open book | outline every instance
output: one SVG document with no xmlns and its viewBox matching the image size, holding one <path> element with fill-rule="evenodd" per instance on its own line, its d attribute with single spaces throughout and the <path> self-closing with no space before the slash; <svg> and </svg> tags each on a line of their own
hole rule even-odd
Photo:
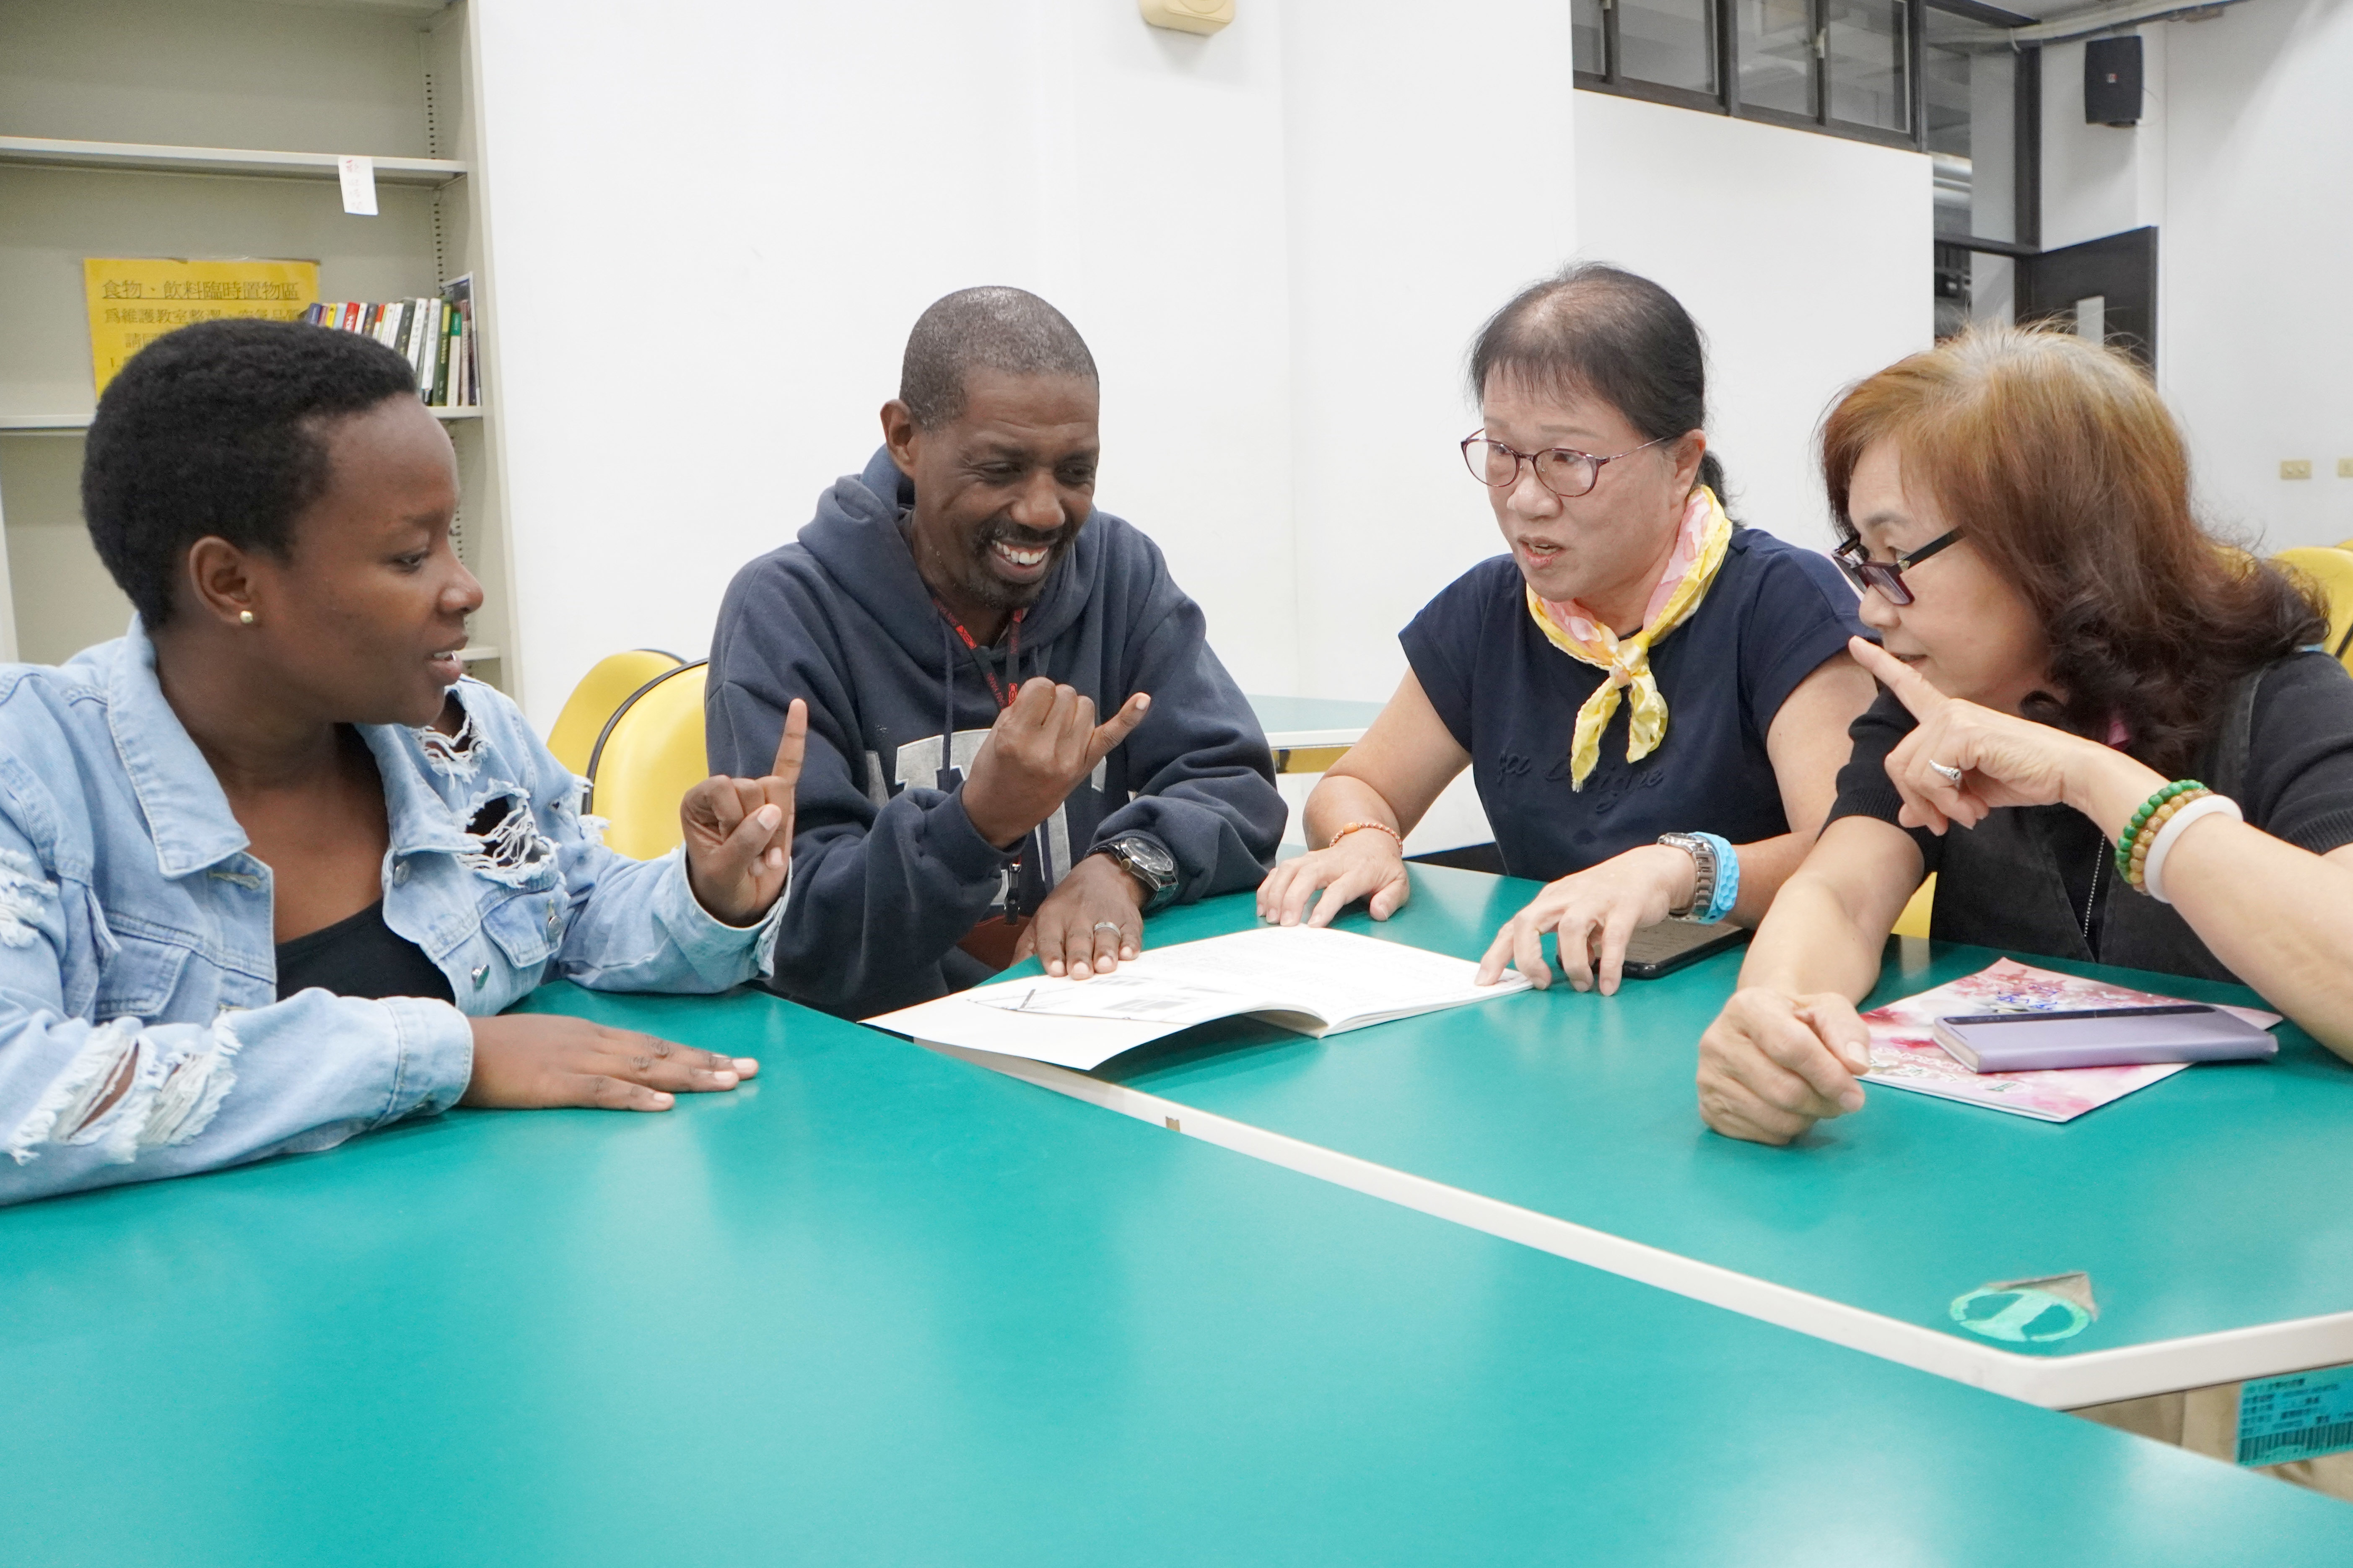
<svg viewBox="0 0 2353 1568">
<path fill-rule="evenodd" d="M 1128 1049 L 1198 1024 L 1247 1015 L 1314 1037 L 1488 999 L 1527 989 L 1527 982 L 1514 970 L 1491 985 L 1475 984 L 1475 963 L 1354 933 L 1301 926 L 1261 928 L 1147 952 L 1108 974 L 1082 980 L 1039 977 L 998 983 L 864 1020 L 868 1024 L 929 1042 L 1016 1056 L 1087 1070 Z"/>
</svg>

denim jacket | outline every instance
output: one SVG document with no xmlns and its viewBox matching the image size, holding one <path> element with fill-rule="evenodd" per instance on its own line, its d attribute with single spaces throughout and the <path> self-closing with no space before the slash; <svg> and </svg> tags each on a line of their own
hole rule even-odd
<svg viewBox="0 0 2353 1568">
<path fill-rule="evenodd" d="M 691 891 L 681 855 L 638 862 L 605 848 L 576 812 L 577 782 L 544 750 L 512 702 L 470 679 L 456 689 L 467 719 L 455 739 L 429 730 L 361 726 L 382 778 L 391 839 L 383 871 L 385 923 L 442 970 L 457 999 L 358 1000 L 314 989 L 277 1000 L 270 868 L 255 858 L 213 772 L 162 695 L 151 642 L 135 618 L 125 637 L 88 649 L 63 667 L 0 666 L 0 1204 L 331 1147 L 355 1133 L 451 1106 L 471 1078 L 470 1016 L 495 1014 L 554 974 L 600 989 L 712 993 L 770 973 L 783 897 L 756 927 L 729 928 L 703 910 Z M 128 1081 L 102 1115 L 90 1110 Z"/>
</svg>

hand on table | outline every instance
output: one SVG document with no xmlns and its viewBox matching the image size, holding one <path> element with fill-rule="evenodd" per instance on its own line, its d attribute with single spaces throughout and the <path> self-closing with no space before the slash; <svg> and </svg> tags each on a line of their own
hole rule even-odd
<svg viewBox="0 0 2353 1568">
<path fill-rule="evenodd" d="M 804 761 L 808 709 L 801 699 L 790 702 L 770 775 L 755 780 L 714 775 L 695 785 L 681 800 L 681 816 L 689 881 L 698 901 L 713 918 L 734 927 L 751 926 L 765 914 L 786 886 L 794 829 L 795 791 Z"/>
<path fill-rule="evenodd" d="M 961 798 L 967 817 L 987 842 L 1007 849 L 1050 816 L 1104 756 L 1124 741 L 1148 712 L 1150 697 L 1134 693 L 1113 718 L 1097 725 L 1093 701 L 1072 689 L 1039 676 L 1023 684 L 1013 702 L 1003 710 L 974 758 L 962 787 Z"/>
<path fill-rule="evenodd" d="M 1898 822 L 1943 835 L 1952 824 L 1973 828 L 1993 808 L 2066 803 L 2091 814 L 2091 778 L 2101 773 L 2122 775 L 2119 797 L 2136 804 L 2165 781 L 2152 771 L 2105 745 L 2044 724 L 1944 695 L 1926 677 L 1883 649 L 1856 637 L 1849 643 L 1853 657 L 1894 694 L 1917 721 L 1916 728 L 1890 752 L 1884 769 L 1904 801 Z M 1958 784 L 1934 770 L 1933 763 L 1958 769 L 1964 774 Z M 2122 825 L 2102 822 L 2104 831 Z"/>
<path fill-rule="evenodd" d="M 1364 827 L 1343 836 L 1323 848 L 1280 862 L 1262 881 L 1257 894 L 1257 910 L 1260 920 L 1282 926 L 1324 927 L 1356 900 L 1368 898 L 1371 916 L 1384 921 L 1409 900 L 1410 888 L 1399 840 L 1377 828 Z"/>
<path fill-rule="evenodd" d="M 669 1110 L 676 1093 L 728 1090 L 759 1071 L 755 1058 L 726 1057 L 635 1032 L 607 1027 L 581 1018 L 557 1015 L 515 1014 L 470 1019 L 474 1039 L 473 1074 L 459 1103 L 478 1107 L 522 1108 L 580 1107 L 646 1110 Z"/>
<path fill-rule="evenodd" d="M 1107 855 L 1097 853 L 1083 858 L 1048 896 L 1020 936 L 1014 953 L 1016 963 L 1035 953 L 1050 975 L 1082 979 L 1113 971 L 1121 960 L 1133 960 L 1142 952 L 1142 885 Z"/>
<path fill-rule="evenodd" d="M 1849 998 L 1832 992 L 1794 996 L 1759 986 L 1738 990 L 1701 1037 L 1697 1082 L 1701 1111 L 1709 1127 L 1728 1137 L 1778 1145 L 1788 1143 L 1816 1122 L 1858 1110 L 1865 1100 L 1858 1077 L 1870 1069 L 1869 1033 Z"/>
<path fill-rule="evenodd" d="M 1557 957 L 1571 986 L 1581 993 L 1598 985 L 1603 994 L 1613 994 L 1620 982 L 1626 947 L 1634 929 L 1661 921 L 1691 897 L 1696 872 L 1691 854 L 1670 846 L 1642 846 L 1553 882 L 1500 930 L 1478 969 L 1477 984 L 1494 984 L 1508 963 L 1539 989 L 1549 987 L 1553 973 L 1543 958 L 1543 937 L 1546 931 L 1557 931 Z"/>
</svg>

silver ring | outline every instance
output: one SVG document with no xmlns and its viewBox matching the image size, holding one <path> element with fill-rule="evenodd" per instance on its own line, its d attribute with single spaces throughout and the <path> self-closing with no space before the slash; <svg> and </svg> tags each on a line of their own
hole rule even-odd
<svg viewBox="0 0 2353 1568">
<path fill-rule="evenodd" d="M 1962 769 L 1937 762 L 1932 761 L 1927 764 L 1931 770 L 1955 786 L 1958 786 L 1963 781 L 1964 773 Z"/>
<path fill-rule="evenodd" d="M 1091 929 L 1094 931 L 1110 930 L 1116 933 L 1121 932 L 1123 929 L 1118 922 L 1106 921 L 1095 922 Z"/>
</svg>

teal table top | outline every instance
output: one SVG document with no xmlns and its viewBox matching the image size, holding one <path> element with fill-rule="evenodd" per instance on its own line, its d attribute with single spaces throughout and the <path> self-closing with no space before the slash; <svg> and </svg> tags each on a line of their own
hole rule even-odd
<svg viewBox="0 0 2353 1568">
<path fill-rule="evenodd" d="M 764 1059 L 755 1085 L 660 1115 L 460 1112 L 363 1138 L 330 1153 L 0 1211 L 0 1563 L 44 1564 L 1117 1564 L 1610 1562 L 1650 1564 L 1966 1563 L 2032 1553 L 2086 1567 L 2347 1560 L 2353 1511 L 2328 1499 L 1737 1317 L 1077 1104 L 765 998 L 616 1001 L 557 988 L 539 1001 Z"/>
<path fill-rule="evenodd" d="M 1271 745 L 1278 749 L 1354 743 L 1382 709 L 1382 703 L 1346 700 L 1252 695 L 1247 698 Z"/>
<path fill-rule="evenodd" d="M 2196 1067 L 2065 1124 L 2051 1124 L 1878 1087 L 1864 1108 L 1783 1150 L 1734 1142 L 1706 1131 L 1694 1105 L 1695 1041 L 1736 984 L 1737 951 L 1608 997 L 1556 988 L 1314 1041 L 1254 1023 L 1217 1026 L 1104 1064 L 1098 1079 L 1640 1247 L 1623 1268 L 1637 1276 L 2047 1405 L 2073 1405 L 2353 1359 L 2353 1070 L 2290 1025 L 2274 1063 Z M 1415 866 L 1413 901 L 1385 927 L 1355 910 L 1342 926 L 1474 958 L 1535 884 Z M 2043 1346 L 1991 1347 L 1952 1321 L 1954 1300 L 1984 1284 L 2080 1270 L 2089 1273 L 2099 1315 L 2075 1337 Z M 1905 942 L 1873 1000 L 1884 1001 L 1981 968 L 1995 953 Z M 1159 945 L 1243 928 L 1253 914 L 1242 895 L 1155 917 L 1148 936 Z M 2152 989 L 2204 1000 L 2255 1000 L 2236 987 L 2106 971 Z M 1621 1267 L 1567 1233 L 1566 1255 Z"/>
</svg>

